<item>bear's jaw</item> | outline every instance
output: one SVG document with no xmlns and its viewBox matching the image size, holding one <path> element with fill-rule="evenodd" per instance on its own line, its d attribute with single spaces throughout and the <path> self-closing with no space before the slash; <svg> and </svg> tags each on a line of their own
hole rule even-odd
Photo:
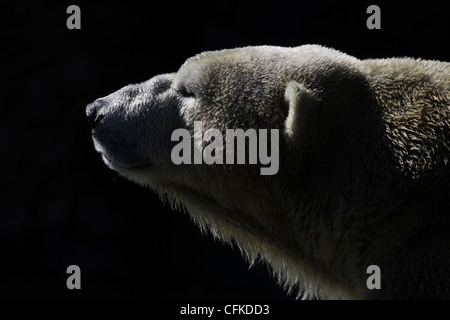
<svg viewBox="0 0 450 320">
<path fill-rule="evenodd" d="M 117 172 L 135 171 L 139 171 L 147 169 L 151 169 L 154 165 L 151 163 L 147 163 L 145 164 L 137 162 L 135 163 L 120 163 L 116 161 L 113 161 L 107 158 L 106 154 L 102 154 L 102 158 L 105 164 L 111 169 Z M 129 174 L 124 174 L 127 175 Z"/>
<path fill-rule="evenodd" d="M 120 173 L 124 171 L 131 170 L 139 170 L 151 168 L 154 164 L 150 161 L 144 161 L 141 159 L 131 159 L 121 160 L 111 156 L 107 149 L 103 147 L 101 143 L 96 139 L 95 135 L 93 135 L 94 146 L 96 151 L 101 155 L 103 161 L 106 165 L 109 168 Z"/>
</svg>

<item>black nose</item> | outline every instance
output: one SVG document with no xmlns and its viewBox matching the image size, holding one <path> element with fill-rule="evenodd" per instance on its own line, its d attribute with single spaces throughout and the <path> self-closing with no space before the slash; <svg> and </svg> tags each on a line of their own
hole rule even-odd
<svg viewBox="0 0 450 320">
<path fill-rule="evenodd" d="M 89 124 L 91 128 L 93 128 L 100 122 L 103 117 L 99 112 L 105 104 L 103 100 L 99 99 L 98 99 L 92 103 L 88 104 L 86 108 L 86 113 L 88 121 Z"/>
</svg>

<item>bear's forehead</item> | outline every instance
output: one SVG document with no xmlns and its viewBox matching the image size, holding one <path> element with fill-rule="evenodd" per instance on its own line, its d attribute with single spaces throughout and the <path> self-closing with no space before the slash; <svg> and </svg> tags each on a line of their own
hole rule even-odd
<svg viewBox="0 0 450 320">
<path fill-rule="evenodd" d="M 224 91 L 233 92 L 241 91 L 254 86 L 259 83 L 267 87 L 277 85 L 279 79 L 285 77 L 287 73 L 287 61 L 286 57 L 292 54 L 292 52 L 283 51 L 276 47 L 246 47 L 248 48 L 232 49 L 210 52 L 204 52 L 189 59 L 181 66 L 176 75 L 174 82 L 174 87 L 178 89 L 186 86 L 191 91 L 204 92 L 209 96 L 224 93 Z"/>
<path fill-rule="evenodd" d="M 255 72 L 263 69 L 268 64 L 280 64 L 285 60 L 279 58 L 286 58 L 290 56 L 294 53 L 291 49 L 287 51 L 277 47 L 262 46 L 260 47 L 250 47 L 234 49 L 229 49 L 217 51 L 210 51 L 201 53 L 186 60 L 177 73 L 181 75 L 185 73 L 200 73 L 221 72 L 224 70 L 229 73 L 236 72 L 240 70 L 247 70 Z"/>
</svg>

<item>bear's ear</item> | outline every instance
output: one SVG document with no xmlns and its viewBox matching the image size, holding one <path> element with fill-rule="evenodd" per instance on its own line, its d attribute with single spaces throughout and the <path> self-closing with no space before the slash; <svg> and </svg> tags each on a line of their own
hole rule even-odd
<svg viewBox="0 0 450 320">
<path fill-rule="evenodd" d="M 287 85 L 285 92 L 285 100 L 289 107 L 288 115 L 285 121 L 285 125 L 284 132 L 287 140 L 294 141 L 299 141 L 307 134 L 308 128 L 312 128 L 317 120 L 316 113 L 318 112 L 317 107 L 317 98 L 313 92 L 302 85 L 295 81 L 290 81 Z"/>
</svg>

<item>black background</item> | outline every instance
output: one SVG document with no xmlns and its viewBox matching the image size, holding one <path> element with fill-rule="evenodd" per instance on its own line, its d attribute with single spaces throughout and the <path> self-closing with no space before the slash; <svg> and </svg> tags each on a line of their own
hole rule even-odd
<svg viewBox="0 0 450 320">
<path fill-rule="evenodd" d="M 186 58 L 203 51 L 254 45 L 296 46 L 311 43 L 329 46 L 360 58 L 376 58 L 406 56 L 448 61 L 449 19 L 443 3 L 419 2 L 390 3 L 361 1 L 355 4 L 338 1 L 211 1 L 206 2 L 176 1 L 154 1 L 93 4 L 89 2 L 62 2 L 58 5 L 19 2 L 2 8 L 2 78 L 0 124 L 0 188 L 0 298 L 124 298 L 195 299 L 294 299 L 295 295 L 287 295 L 271 276 L 268 268 L 261 263 L 249 269 L 238 249 L 217 242 L 208 234 L 203 235 L 186 214 L 174 212 L 160 202 L 155 194 L 120 177 L 105 166 L 94 149 L 85 115 L 87 104 L 128 84 L 141 82 L 157 74 L 176 71 Z M 372 3 L 381 7 L 381 30 L 368 30 L 366 9 Z M 66 8 L 75 3 L 81 8 L 81 30 L 68 30 Z M 81 268 L 81 290 L 68 290 L 66 268 L 73 263 Z"/>
</svg>

